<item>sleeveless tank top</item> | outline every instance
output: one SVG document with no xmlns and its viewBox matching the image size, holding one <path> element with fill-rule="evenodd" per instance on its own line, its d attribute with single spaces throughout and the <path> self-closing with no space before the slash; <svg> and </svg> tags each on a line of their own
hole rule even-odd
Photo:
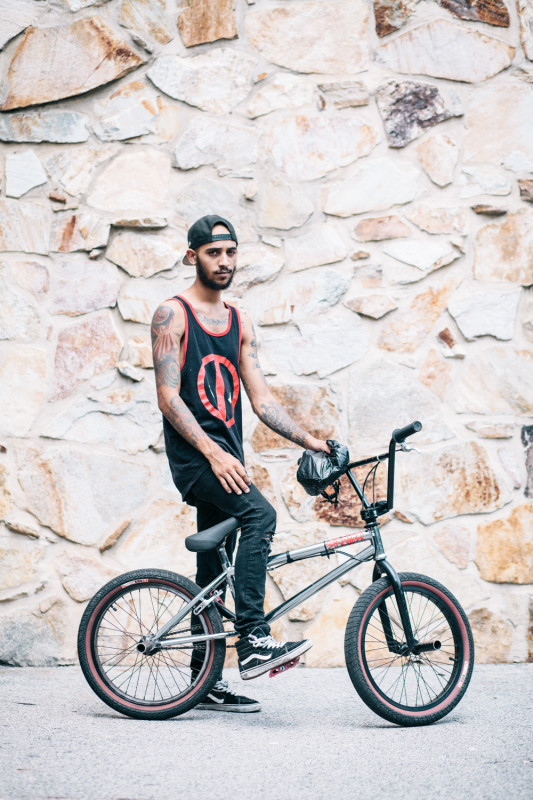
<svg viewBox="0 0 533 800">
<path fill-rule="evenodd" d="M 181 296 L 172 297 L 181 304 L 185 317 L 181 371 L 180 396 L 206 434 L 224 449 L 244 464 L 242 437 L 242 418 L 239 365 L 241 341 L 241 325 L 239 313 L 236 308 L 225 304 L 229 312 L 228 327 L 220 334 L 210 332 L 201 323 L 191 305 Z M 184 499 L 191 486 L 210 465 L 206 458 L 177 432 L 163 415 L 163 425 L 166 450 L 173 480 Z"/>
</svg>

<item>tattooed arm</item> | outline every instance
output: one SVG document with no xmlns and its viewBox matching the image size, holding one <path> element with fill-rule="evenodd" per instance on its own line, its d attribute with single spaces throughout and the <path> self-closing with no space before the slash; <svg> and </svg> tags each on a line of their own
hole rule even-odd
<svg viewBox="0 0 533 800">
<path fill-rule="evenodd" d="M 227 453 L 204 432 L 189 409 L 180 397 L 181 371 L 181 342 L 185 327 L 184 313 L 180 304 L 172 300 L 159 306 L 153 316 L 151 329 L 153 357 L 159 408 L 170 423 L 181 436 L 207 458 L 214 473 L 228 493 L 234 492 L 238 494 L 249 491 L 248 486 L 250 482 L 242 464 L 235 458 Z"/>
<path fill-rule="evenodd" d="M 281 436 L 301 446 L 312 450 L 329 452 L 329 448 L 326 442 L 318 439 L 302 429 L 290 416 L 280 402 L 275 399 L 267 385 L 258 359 L 256 338 L 254 328 L 250 318 L 241 311 L 242 331 L 240 366 L 241 379 L 255 413 L 263 423 Z"/>
</svg>

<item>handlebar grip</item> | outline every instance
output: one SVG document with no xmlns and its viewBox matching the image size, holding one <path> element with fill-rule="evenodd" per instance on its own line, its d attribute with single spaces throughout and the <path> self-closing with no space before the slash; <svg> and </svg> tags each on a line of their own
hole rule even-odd
<svg viewBox="0 0 533 800">
<path fill-rule="evenodd" d="M 408 437 L 413 435 L 418 432 L 422 429 L 422 423 L 418 421 L 414 421 L 414 422 L 404 427 L 399 429 L 395 429 L 392 434 L 392 440 L 397 443 L 401 443 Z"/>
</svg>

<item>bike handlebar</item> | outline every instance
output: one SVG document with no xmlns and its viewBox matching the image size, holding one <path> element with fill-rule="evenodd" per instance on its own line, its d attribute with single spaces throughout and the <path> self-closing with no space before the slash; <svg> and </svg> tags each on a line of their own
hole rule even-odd
<svg viewBox="0 0 533 800">
<path fill-rule="evenodd" d="M 396 443 L 403 443 L 408 437 L 413 435 L 418 432 L 422 429 L 422 425 L 420 421 L 415 421 L 410 424 L 399 429 L 395 429 L 392 434 L 392 440 Z"/>
</svg>

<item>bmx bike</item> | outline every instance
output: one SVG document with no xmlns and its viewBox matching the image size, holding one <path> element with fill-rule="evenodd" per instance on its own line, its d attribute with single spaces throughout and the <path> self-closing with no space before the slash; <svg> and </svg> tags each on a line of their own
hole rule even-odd
<svg viewBox="0 0 533 800">
<path fill-rule="evenodd" d="M 456 598 L 436 580 L 416 573 L 397 573 L 385 556 L 378 518 L 393 507 L 395 459 L 397 449 L 407 451 L 404 439 L 422 429 L 420 421 L 394 431 L 387 452 L 349 464 L 344 472 L 361 503 L 365 529 L 269 557 L 267 569 L 272 571 L 292 562 L 339 553 L 347 560 L 266 614 L 269 624 L 364 562 L 374 560 L 373 582 L 358 598 L 349 616 L 345 633 L 345 660 L 352 684 L 363 701 L 378 715 L 397 725 L 420 726 L 440 720 L 459 703 L 469 684 L 473 669 L 474 647 L 469 621 Z M 234 569 L 224 548 L 226 538 L 240 526 L 237 518 L 229 519 L 185 539 L 186 548 L 195 552 L 217 548 L 223 569 L 219 576 L 203 589 L 187 578 L 163 569 L 140 569 L 118 576 L 101 588 L 88 604 L 79 626 L 78 649 L 81 667 L 90 687 L 110 707 L 133 718 L 163 719 L 183 714 L 202 702 L 220 676 L 224 662 L 227 638 L 238 636 L 232 626 L 236 616 L 220 599 L 226 585 L 234 596 Z M 387 499 L 376 500 L 374 491 L 376 470 L 382 462 L 388 462 Z M 354 468 L 372 464 L 362 487 L 353 472 Z M 366 545 L 356 555 L 343 549 L 358 542 Z M 326 498 L 336 503 L 340 486 L 338 481 Z M 372 503 L 364 490 L 369 479 L 372 483 Z M 277 674 L 287 668 L 286 664 L 270 673 Z"/>
</svg>

